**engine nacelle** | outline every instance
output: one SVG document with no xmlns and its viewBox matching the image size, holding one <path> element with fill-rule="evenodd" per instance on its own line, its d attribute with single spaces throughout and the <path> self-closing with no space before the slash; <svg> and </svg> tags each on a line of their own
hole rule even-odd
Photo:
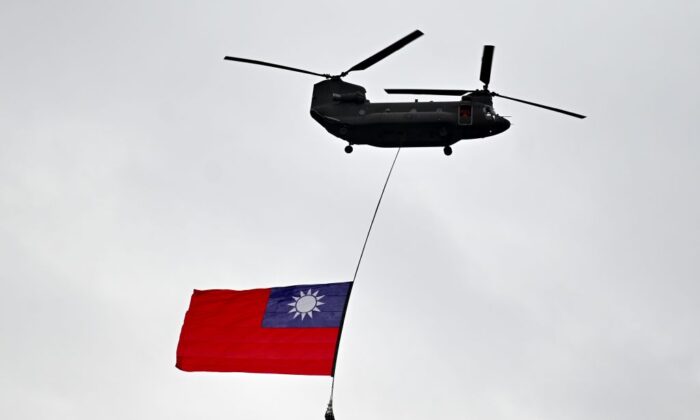
<svg viewBox="0 0 700 420">
<path fill-rule="evenodd" d="M 355 92 L 341 93 L 333 93 L 332 97 L 334 101 L 345 103 L 353 103 L 362 104 L 366 102 L 366 97 L 365 93 L 360 91 Z"/>
</svg>

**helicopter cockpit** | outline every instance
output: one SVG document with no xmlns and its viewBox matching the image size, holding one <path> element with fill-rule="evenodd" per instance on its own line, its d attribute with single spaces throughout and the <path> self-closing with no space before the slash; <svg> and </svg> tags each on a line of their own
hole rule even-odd
<svg viewBox="0 0 700 420">
<path fill-rule="evenodd" d="M 485 117 L 490 120 L 496 120 L 497 115 L 492 106 L 483 106 L 482 110 Z"/>
</svg>

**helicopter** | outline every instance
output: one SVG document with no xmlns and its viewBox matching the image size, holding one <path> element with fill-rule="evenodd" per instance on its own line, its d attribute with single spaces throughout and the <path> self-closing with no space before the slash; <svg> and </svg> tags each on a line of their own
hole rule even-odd
<svg viewBox="0 0 700 420">
<path fill-rule="evenodd" d="M 314 85 L 310 110 L 311 117 L 333 135 L 348 142 L 344 152 L 352 153 L 354 145 L 367 145 L 385 148 L 412 147 L 442 147 L 445 155 L 452 155 L 452 145 L 461 140 L 483 138 L 499 134 L 507 130 L 512 124 L 494 111 L 492 97 L 499 97 L 583 119 L 584 115 L 499 94 L 489 90 L 492 63 L 495 47 L 491 45 L 484 45 L 481 64 L 480 81 L 484 83 L 483 88 L 474 90 L 444 89 L 384 89 L 387 94 L 395 94 L 460 96 L 460 101 L 440 102 L 404 102 L 372 103 L 366 98 L 366 88 L 341 80 L 351 72 L 365 70 L 424 35 L 419 29 L 415 31 L 345 71 L 335 75 L 320 73 L 258 60 L 229 56 L 225 56 L 225 60 L 254 64 L 318 76 L 326 79 Z"/>
</svg>

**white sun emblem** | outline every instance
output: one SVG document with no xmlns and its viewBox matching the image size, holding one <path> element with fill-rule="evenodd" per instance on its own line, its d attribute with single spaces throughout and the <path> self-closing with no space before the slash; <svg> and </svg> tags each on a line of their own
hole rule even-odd
<svg viewBox="0 0 700 420">
<path fill-rule="evenodd" d="M 308 314 L 309 318 L 313 318 L 313 312 L 321 312 L 318 307 L 326 303 L 320 301 L 326 295 L 318 296 L 319 290 L 316 290 L 313 294 L 310 288 L 306 294 L 302 291 L 300 291 L 300 296 L 292 296 L 294 302 L 288 304 L 288 306 L 293 306 L 289 313 L 294 313 L 294 317 L 291 319 L 295 319 L 301 315 L 302 322 Z"/>
</svg>

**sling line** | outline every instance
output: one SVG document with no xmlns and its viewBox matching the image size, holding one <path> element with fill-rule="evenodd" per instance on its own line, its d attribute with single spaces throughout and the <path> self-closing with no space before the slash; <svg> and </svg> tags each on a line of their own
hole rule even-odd
<svg viewBox="0 0 700 420">
<path fill-rule="evenodd" d="M 335 372 L 339 350 L 340 340 L 342 336 L 343 327 L 352 289 L 355 283 L 367 244 L 380 206 L 390 178 L 402 147 L 399 147 L 395 155 L 381 192 L 370 223 L 355 270 L 352 281 L 349 288 L 345 306 L 343 312 L 338 335 L 338 339 L 336 345 L 335 357 L 332 370 L 332 380 L 330 397 L 326 414 L 326 418 L 334 418 L 332 417 L 327 417 L 333 415 L 332 406 L 335 381 Z"/>
</svg>

